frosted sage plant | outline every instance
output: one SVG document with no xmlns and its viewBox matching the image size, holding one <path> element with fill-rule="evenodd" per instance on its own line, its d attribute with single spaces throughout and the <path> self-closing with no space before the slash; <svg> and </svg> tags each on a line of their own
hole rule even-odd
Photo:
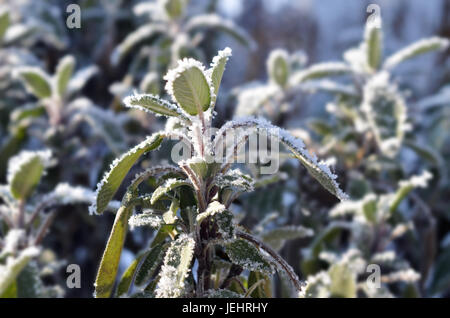
<svg viewBox="0 0 450 318">
<path fill-rule="evenodd" d="M 126 106 L 169 117 L 165 131 L 156 132 L 114 161 L 98 185 L 95 202 L 90 209 L 91 213 L 101 214 L 115 194 L 130 169 L 144 153 L 158 148 L 164 139 L 173 138 L 181 140 L 190 146 L 188 158 L 180 161 L 175 165 L 153 166 L 137 174 L 128 187 L 117 212 L 112 230 L 101 261 L 95 284 L 95 297 L 110 297 L 113 293 L 120 258 L 128 227 L 145 226 L 155 229 L 156 234 L 149 248 L 142 251 L 124 273 L 114 295 L 119 296 L 176 297 L 184 296 L 207 297 L 219 297 L 248 296 L 260 289 L 270 292 L 270 276 L 275 269 L 289 278 L 297 293 L 301 291 L 301 284 L 291 267 L 269 246 L 238 225 L 230 208 L 232 203 L 240 193 L 251 191 L 254 187 L 254 180 L 239 169 L 233 169 L 229 160 L 223 161 L 223 148 L 232 150 L 224 153 L 235 153 L 238 148 L 245 144 L 249 135 L 253 133 L 265 133 L 278 139 L 326 189 L 340 199 L 346 198 L 329 167 L 306 150 L 302 141 L 291 136 L 284 130 L 274 126 L 265 120 L 251 117 L 227 122 L 214 135 L 210 134 L 216 99 L 224 70 L 232 50 L 227 48 L 214 57 L 209 70 L 193 58 L 180 60 L 177 67 L 166 74 L 166 90 L 173 99 L 173 103 L 152 95 L 133 95 L 124 100 Z M 298 231 L 311 235 L 306 229 L 293 227 L 273 233 L 267 240 L 278 246 L 290 236 L 296 237 Z M 239 128 L 244 130 L 230 143 L 226 142 L 226 135 Z M 248 274 L 248 287 L 236 286 L 241 274 Z"/>
<path fill-rule="evenodd" d="M 42 269 L 36 259 L 44 253 L 42 242 L 50 227 L 56 215 L 56 207 L 63 205 L 80 204 L 89 204 L 93 202 L 94 194 L 91 190 L 81 187 L 72 186 L 66 183 L 60 183 L 52 191 L 45 193 L 37 193 L 36 188 L 49 167 L 53 166 L 55 163 L 49 150 L 23 151 L 9 160 L 7 180 L 8 184 L 0 185 L 0 197 L 2 201 L 0 205 L 0 220 L 2 225 L 0 243 L 0 297 L 14 298 L 19 297 L 49 297 L 62 296 L 61 289 L 53 286 L 45 286 L 41 280 Z M 117 202 L 112 201 L 107 208 L 114 209 L 118 207 Z"/>
</svg>

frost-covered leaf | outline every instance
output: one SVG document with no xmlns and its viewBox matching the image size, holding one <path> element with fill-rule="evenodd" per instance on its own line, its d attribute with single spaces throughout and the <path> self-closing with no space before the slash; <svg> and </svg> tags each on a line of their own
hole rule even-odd
<svg viewBox="0 0 450 318">
<path fill-rule="evenodd" d="M 177 117 L 181 116 L 185 118 L 186 117 L 178 106 L 168 102 L 156 96 L 149 94 L 143 94 L 137 95 L 128 96 L 124 101 L 125 106 L 132 108 L 136 108 L 144 111 L 166 116 L 173 116 Z"/>
<path fill-rule="evenodd" d="M 160 227 L 163 221 L 161 216 L 159 215 L 154 214 L 153 211 L 149 210 L 144 210 L 142 213 L 131 216 L 128 222 L 132 230 L 136 227 L 145 226 L 149 226 L 150 228 L 157 229 Z"/>
<path fill-rule="evenodd" d="M 211 99 L 214 95 L 214 88 L 209 77 L 205 73 L 204 66 L 199 62 L 191 58 L 186 58 L 178 62 L 178 67 L 169 71 L 164 78 L 167 82 L 166 87 L 167 91 L 172 97 L 185 111 L 191 115 L 196 115 L 208 109 L 211 103 Z"/>
<path fill-rule="evenodd" d="M 227 47 L 223 50 L 219 51 L 217 55 L 213 58 L 210 68 L 207 72 L 210 74 L 212 84 L 214 88 L 214 95 L 215 93 L 214 99 L 216 99 L 218 95 L 219 89 L 226 64 L 228 60 L 232 53 L 231 49 Z"/>
<path fill-rule="evenodd" d="M 45 169 L 51 165 L 51 152 L 48 150 L 44 151 L 23 151 L 16 156 L 10 159 L 8 163 L 8 174 L 7 178 L 11 194 L 17 199 L 25 199 L 30 196 L 34 189 L 38 184 L 42 176 L 45 172 Z"/>
<path fill-rule="evenodd" d="M 226 252 L 229 257 L 233 263 L 241 266 L 245 269 L 252 271 L 257 271 L 270 274 L 273 272 L 272 266 L 254 245 L 242 239 L 237 239 L 225 245 Z"/>
<path fill-rule="evenodd" d="M 443 50 L 449 46 L 449 40 L 444 38 L 436 37 L 430 37 L 432 38 L 423 39 L 412 44 L 400 50 L 387 58 L 383 66 L 384 69 L 390 69 L 396 66 L 402 62 L 417 56 L 423 54 L 433 51 L 439 50 Z"/>
<path fill-rule="evenodd" d="M 380 72 L 369 80 L 364 87 L 363 94 L 364 96 L 361 108 L 366 116 L 370 127 L 374 134 L 376 142 L 383 154 L 392 158 L 398 153 L 403 141 L 405 133 L 411 128 L 407 121 L 407 111 L 404 99 L 397 90 L 396 86 L 389 82 L 389 74 L 386 72 Z"/>
<path fill-rule="evenodd" d="M 28 90 L 39 99 L 50 97 L 52 95 L 51 80 L 48 75 L 40 69 L 36 67 L 23 67 L 17 70 L 17 74 L 23 82 Z"/>
<path fill-rule="evenodd" d="M 18 276 L 16 281 L 17 287 L 17 298 L 40 298 L 44 291 L 43 284 L 40 277 L 40 271 L 38 266 L 36 262 L 32 260 L 25 266 Z"/>
<path fill-rule="evenodd" d="M 262 240 L 276 250 L 281 249 L 284 244 L 286 240 L 291 240 L 306 237 L 312 236 L 315 232 L 311 229 L 309 229 L 302 226 L 295 226 L 291 225 L 289 226 L 285 226 L 276 228 L 265 232 L 261 234 Z"/>
<path fill-rule="evenodd" d="M 319 78 L 334 76 L 346 74 L 351 72 L 351 68 L 344 63 L 338 62 L 327 62 L 323 63 L 315 64 L 304 70 L 297 72 L 293 74 L 290 81 L 293 85 L 297 85 L 313 79 L 321 79 Z"/>
<path fill-rule="evenodd" d="M 335 180 L 337 177 L 330 169 L 325 161 L 319 161 L 315 155 L 312 155 L 306 150 L 305 145 L 301 139 L 295 138 L 285 130 L 270 124 L 267 120 L 260 118 L 249 117 L 227 122 L 216 134 L 216 144 L 219 142 L 223 142 L 223 135 L 228 129 L 233 128 L 245 127 L 250 128 L 259 129 L 265 132 L 269 136 L 277 139 L 286 146 L 305 167 L 314 178 L 331 193 L 341 200 L 347 199 L 347 195 L 340 189 L 338 184 Z"/>
<path fill-rule="evenodd" d="M 31 259 L 39 254 L 39 250 L 36 246 L 32 246 L 25 249 L 16 257 L 8 257 L 5 264 L 0 264 L 0 295 L 2 295 L 15 281 L 18 276 L 25 267 L 30 261 Z"/>
<path fill-rule="evenodd" d="M 58 64 L 56 69 L 55 78 L 55 82 L 56 88 L 58 95 L 62 97 L 65 93 L 70 79 L 73 73 L 75 66 L 75 59 L 72 55 L 68 55 L 61 59 Z"/>
<path fill-rule="evenodd" d="M 175 189 L 176 188 L 183 186 L 190 186 L 192 185 L 190 181 L 186 179 L 186 180 L 177 179 L 173 178 L 169 178 L 160 186 L 153 192 L 151 199 L 151 204 L 155 204 L 155 202 L 159 200 L 162 196 Z"/>
<path fill-rule="evenodd" d="M 114 224 L 104 251 L 98 271 L 95 283 L 95 289 L 94 296 L 97 298 L 106 298 L 110 297 L 116 278 L 118 270 L 120 258 L 128 227 L 128 220 L 132 212 L 132 207 L 122 206 L 117 212 L 114 222 Z"/>
<path fill-rule="evenodd" d="M 119 64 L 125 56 L 129 54 L 133 48 L 144 41 L 152 38 L 152 37 L 160 35 L 166 33 L 166 27 L 161 24 L 151 23 L 153 24 L 147 24 L 140 27 L 136 30 L 128 34 L 126 38 L 115 48 L 111 56 L 111 64 L 115 65 Z"/>
<path fill-rule="evenodd" d="M 42 197 L 41 201 L 47 205 L 60 205 L 83 204 L 93 204 L 96 198 L 94 192 L 90 189 L 79 186 L 73 186 L 67 183 L 59 183 L 54 190 Z M 116 201 L 111 201 L 106 208 L 110 210 L 115 212 L 120 206 L 120 202 Z"/>
<path fill-rule="evenodd" d="M 198 30 L 206 28 L 213 29 L 217 29 L 227 33 L 230 35 L 242 44 L 247 46 L 251 49 L 257 48 L 257 45 L 247 32 L 234 23 L 232 20 L 227 20 L 223 18 L 216 14 L 204 14 L 202 15 L 197 15 L 190 19 L 186 25 L 185 28 L 187 32 L 194 32 Z"/>
<path fill-rule="evenodd" d="M 168 244 L 157 244 L 156 246 L 152 247 L 150 251 L 145 255 L 142 263 L 136 274 L 135 283 L 137 286 L 141 286 L 150 280 L 155 273 L 159 265 L 162 261 L 167 250 L 169 246 Z"/>
<path fill-rule="evenodd" d="M 90 212 L 99 214 L 103 212 L 108 204 L 111 200 L 128 172 L 134 164 L 140 157 L 140 156 L 149 151 L 157 148 L 161 143 L 165 135 L 159 133 L 155 133 L 120 157 L 113 161 L 108 172 L 104 176 L 97 186 L 96 197 L 96 203 L 90 207 Z"/>
<path fill-rule="evenodd" d="M 216 184 L 222 189 L 230 189 L 236 192 L 252 192 L 254 189 L 254 181 L 250 176 L 243 173 L 238 169 L 228 170 L 225 174 L 218 175 L 216 179 Z"/>
<path fill-rule="evenodd" d="M 270 80 L 282 87 L 286 86 L 290 72 L 289 57 L 288 53 L 284 50 L 280 49 L 276 49 L 271 52 L 268 58 L 267 63 L 267 68 Z"/>
<path fill-rule="evenodd" d="M 413 189 L 418 188 L 427 188 L 429 180 L 433 177 L 431 173 L 427 171 L 423 171 L 422 174 L 413 176 L 407 180 L 403 180 L 399 182 L 397 190 L 390 205 L 390 210 L 395 211 L 401 202 Z"/>
<path fill-rule="evenodd" d="M 176 240 L 172 242 L 164 258 L 164 262 L 160 272 L 160 279 L 156 288 L 156 297 L 161 298 L 174 298 L 183 296 L 186 288 L 185 281 L 190 271 L 190 267 L 194 252 L 195 242 L 193 238 L 185 234 L 181 234 Z"/>
<path fill-rule="evenodd" d="M 98 67 L 94 65 L 92 65 L 83 68 L 79 70 L 71 77 L 67 86 L 66 93 L 66 95 L 74 94 L 83 88 L 91 77 L 93 77 L 98 71 Z"/>
<path fill-rule="evenodd" d="M 224 205 L 217 201 L 212 201 L 208 206 L 205 212 L 203 212 L 197 215 L 196 220 L 199 224 L 200 223 L 205 219 L 218 213 L 221 213 L 226 210 L 226 207 Z"/>
<path fill-rule="evenodd" d="M 378 70 L 382 56 L 382 36 L 381 21 L 378 21 L 381 23 L 369 22 L 366 23 L 365 36 L 364 34 L 365 40 L 365 44 L 367 60 L 367 64 L 371 70 Z"/>
</svg>

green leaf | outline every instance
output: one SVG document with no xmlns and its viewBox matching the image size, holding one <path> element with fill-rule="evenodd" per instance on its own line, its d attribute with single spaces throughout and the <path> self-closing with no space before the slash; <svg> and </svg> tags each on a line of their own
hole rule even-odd
<svg viewBox="0 0 450 318">
<path fill-rule="evenodd" d="M 147 256 L 148 252 L 143 252 L 145 253 L 139 253 L 138 255 L 124 272 L 121 278 L 117 288 L 117 296 L 119 296 L 126 295 L 129 291 L 131 285 L 135 276 L 135 274 L 142 259 Z"/>
<path fill-rule="evenodd" d="M 4 294 L 0 294 L 0 298 L 17 298 L 17 284 L 18 283 L 14 282 L 2 293 Z"/>
<path fill-rule="evenodd" d="M 191 115 L 196 115 L 208 109 L 211 103 L 211 91 L 206 78 L 202 70 L 197 66 L 191 66 L 187 65 L 185 69 L 178 71 L 175 68 L 176 73 L 176 77 L 173 81 L 172 85 L 173 89 L 173 95 L 178 103 L 185 111 Z"/>
<path fill-rule="evenodd" d="M 39 249 L 33 246 L 27 248 L 21 252 L 18 257 L 13 259 L 9 259 L 6 265 L 0 264 L 0 295 L 3 295 L 6 291 L 11 289 L 11 284 L 16 284 L 16 279 L 25 267 L 31 260 L 31 259 L 39 254 Z"/>
<path fill-rule="evenodd" d="M 270 280 L 268 276 L 258 272 L 253 271 L 249 273 L 248 282 L 249 289 L 254 287 L 254 289 L 249 295 L 253 298 L 270 298 L 272 293 L 271 292 L 271 287 Z M 265 281 L 263 283 L 259 283 L 262 279 L 263 280 Z M 253 286 L 257 283 L 259 284 L 255 287 Z"/>
<path fill-rule="evenodd" d="M 262 240 L 276 250 L 281 249 L 286 241 L 300 238 L 312 236 L 314 232 L 310 229 L 306 228 L 302 226 L 284 226 L 280 227 L 264 232 L 261 236 Z"/>
<path fill-rule="evenodd" d="M 128 96 L 124 101 L 125 106 L 132 108 L 136 108 L 144 111 L 166 116 L 168 117 L 172 116 L 179 117 L 183 116 L 185 118 L 179 107 L 162 99 L 157 96 L 149 94 L 142 94 L 138 95 Z"/>
<path fill-rule="evenodd" d="M 106 173 L 98 185 L 96 195 L 96 202 L 90 208 L 90 212 L 99 214 L 103 212 L 111 200 L 121 184 L 123 180 L 131 168 L 140 157 L 147 152 L 156 149 L 161 143 L 164 137 L 164 135 L 160 133 L 155 133 L 120 157 L 114 161 L 111 165 L 110 171 Z"/>
<path fill-rule="evenodd" d="M 72 75 L 75 67 L 75 59 L 73 56 L 69 55 L 61 59 L 57 66 L 56 71 L 55 77 L 56 85 L 57 92 L 60 97 L 63 97 L 66 91 L 67 87 L 67 86 Z"/>
<path fill-rule="evenodd" d="M 416 175 L 411 177 L 407 180 L 399 181 L 398 188 L 391 202 L 390 207 L 390 211 L 393 212 L 397 209 L 398 206 L 403 200 L 413 189 L 418 188 L 426 188 L 428 185 L 428 181 L 432 179 L 432 174 L 427 171 L 423 171 L 421 175 Z"/>
<path fill-rule="evenodd" d="M 382 33 L 381 26 L 379 26 L 375 23 L 368 23 L 366 24 L 365 37 L 367 64 L 372 70 L 376 71 L 379 67 L 382 55 Z"/>
<path fill-rule="evenodd" d="M 207 71 L 211 73 L 211 78 L 212 84 L 214 88 L 214 94 L 215 92 L 214 100 L 217 98 L 221 82 L 227 61 L 231 55 L 231 49 L 227 47 L 223 50 L 219 51 L 217 56 L 214 57 L 212 61 L 211 68 Z"/>
<path fill-rule="evenodd" d="M 115 48 L 111 56 L 111 64 L 115 65 L 119 64 L 123 58 L 129 54 L 132 50 L 132 49 L 146 40 L 149 40 L 153 37 L 155 37 L 165 33 L 167 30 L 166 26 L 162 24 L 152 23 L 150 24 L 146 24 L 140 27 L 136 30 L 128 34 L 126 38 Z"/>
<path fill-rule="evenodd" d="M 95 289 L 94 296 L 97 298 L 106 298 L 110 297 L 116 278 L 118 270 L 120 258 L 128 227 L 128 220 L 132 212 L 132 207 L 122 206 L 117 212 L 112 230 L 105 248 L 97 274 L 96 280 L 94 285 Z"/>
<path fill-rule="evenodd" d="M 284 87 L 287 83 L 290 72 L 290 66 L 288 60 L 288 53 L 284 50 L 278 49 L 271 52 L 267 61 L 268 73 L 271 80 L 272 81 L 282 87 Z"/>
<path fill-rule="evenodd" d="M 10 24 L 10 19 L 9 12 L 5 10 L 1 12 L 0 13 L 0 42 L 1 42 L 3 38 L 6 31 Z"/>
<path fill-rule="evenodd" d="M 40 69 L 35 67 L 23 67 L 18 70 L 18 74 L 19 78 L 21 78 L 25 85 L 28 90 L 39 99 L 50 97 L 52 93 L 50 77 Z"/>
<path fill-rule="evenodd" d="M 21 200 L 28 198 L 32 193 L 40 181 L 45 169 L 50 163 L 51 151 L 39 151 L 35 152 L 31 151 L 23 151 L 16 156 L 10 159 L 8 163 L 8 183 L 10 187 L 10 191 L 14 198 Z"/>
<path fill-rule="evenodd" d="M 172 178 L 168 179 L 160 186 L 153 192 L 151 199 L 151 204 L 155 204 L 155 202 L 159 200 L 162 196 L 175 189 L 181 186 L 191 186 L 192 184 L 187 179 L 185 180 L 184 180 Z"/>
<path fill-rule="evenodd" d="M 164 1 L 164 8 L 167 14 L 173 19 L 175 19 L 179 17 L 183 14 L 186 4 L 186 0 L 168 0 Z"/>
<path fill-rule="evenodd" d="M 332 298 L 333 297 L 356 298 L 357 286 L 356 279 L 355 275 L 347 266 L 339 264 L 335 264 L 330 268 L 329 273 L 331 280 L 330 290 Z"/>
<path fill-rule="evenodd" d="M 404 48 L 387 58 L 383 66 L 384 69 L 390 69 L 396 66 L 402 62 L 417 56 L 430 52 L 438 50 L 443 50 L 449 46 L 449 40 L 444 38 L 436 37 L 430 37 L 432 38 L 423 39 L 412 44 Z"/>
<path fill-rule="evenodd" d="M 20 273 L 17 278 L 17 298 L 38 298 L 41 296 L 43 289 L 43 284 L 40 278 L 39 274 L 39 269 L 34 261 L 28 263 Z"/>
<path fill-rule="evenodd" d="M 214 29 L 219 30 L 226 33 L 231 36 L 243 45 L 247 46 L 251 49 L 254 49 L 258 46 L 248 33 L 237 25 L 231 20 L 224 19 L 216 14 L 203 14 L 201 15 L 197 15 L 190 19 L 187 23 L 185 27 L 186 32 L 193 33 L 199 30 L 204 29 Z"/>
<path fill-rule="evenodd" d="M 270 264 L 254 245 L 242 239 L 237 239 L 225 245 L 226 252 L 229 257 L 233 263 L 243 267 L 245 269 L 252 271 L 257 271 L 269 274 L 273 273 L 273 269 Z"/>
<path fill-rule="evenodd" d="M 168 244 L 157 244 L 156 246 L 152 247 L 144 257 L 142 264 L 138 270 L 136 276 L 135 283 L 137 286 L 141 286 L 149 281 L 154 275 L 159 265 L 162 261 L 165 254 L 169 246 Z"/>
<path fill-rule="evenodd" d="M 297 85 L 306 82 L 306 81 L 318 79 L 326 77 L 335 76 L 346 74 L 351 72 L 351 68 L 344 63 L 338 62 L 327 62 L 323 63 L 315 64 L 306 69 L 293 74 L 292 79 L 292 84 Z"/>
<path fill-rule="evenodd" d="M 160 273 L 160 277 L 156 290 L 156 297 L 161 298 L 173 298 L 183 296 L 186 287 L 185 282 L 191 267 L 191 263 L 194 255 L 195 242 L 193 238 L 185 234 L 181 234 L 176 240 L 171 243 L 164 258 L 164 262 Z"/>
</svg>

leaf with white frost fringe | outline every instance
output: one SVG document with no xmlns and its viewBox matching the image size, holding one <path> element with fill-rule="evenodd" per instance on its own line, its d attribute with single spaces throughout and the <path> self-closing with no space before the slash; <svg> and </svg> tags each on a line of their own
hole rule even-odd
<svg viewBox="0 0 450 318">
<path fill-rule="evenodd" d="M 185 281 L 190 271 L 192 259 L 194 254 L 195 242 L 193 238 L 185 234 L 181 234 L 175 241 L 173 241 L 168 249 L 164 258 L 164 262 L 160 272 L 160 279 L 156 288 L 156 298 L 174 298 L 183 296 L 186 288 Z"/>
<path fill-rule="evenodd" d="M 413 176 L 407 180 L 399 181 L 398 188 L 396 192 L 390 205 L 391 212 L 395 211 L 401 202 L 413 189 L 418 188 L 426 188 L 428 184 L 429 180 L 431 180 L 433 176 L 429 171 L 425 171 L 421 173 L 423 174 Z"/>
<path fill-rule="evenodd" d="M 260 129 L 265 132 L 269 136 L 277 139 L 286 146 L 305 167 L 314 178 L 331 193 L 341 200 L 347 199 L 347 195 L 340 189 L 338 184 L 336 181 L 337 176 L 333 173 L 331 171 L 328 165 L 323 161 L 319 161 L 315 155 L 311 155 L 307 150 L 302 140 L 294 137 L 285 130 L 270 124 L 267 120 L 260 118 L 249 117 L 247 118 L 238 119 L 227 123 L 216 133 L 216 142 L 222 142 L 223 138 L 220 137 L 230 128 L 247 127 L 247 128 Z"/>
<path fill-rule="evenodd" d="M 272 266 L 254 245 L 242 239 L 237 239 L 225 245 L 225 249 L 227 254 L 233 263 L 243 267 L 245 269 L 252 271 L 257 271 L 266 273 L 271 274 L 273 270 Z"/>
<path fill-rule="evenodd" d="M 0 295 L 2 295 L 14 282 L 20 273 L 30 261 L 31 259 L 39 254 L 39 249 L 33 246 L 27 248 L 20 252 L 20 253 L 16 258 L 12 257 L 8 257 L 5 264 L 0 264 Z"/>
<path fill-rule="evenodd" d="M 91 212 L 99 214 L 103 212 L 108 204 L 111 200 L 128 172 L 138 159 L 145 153 L 158 147 L 161 143 L 164 137 L 165 136 L 159 133 L 155 133 L 120 157 L 113 162 L 110 167 L 110 171 L 105 174 L 103 178 L 97 186 L 97 192 L 96 203 L 89 208 Z"/>
<path fill-rule="evenodd" d="M 376 23 L 372 22 L 373 23 L 367 22 L 365 32 L 365 47 L 366 51 L 367 65 L 373 70 L 377 70 L 380 64 L 382 56 L 382 33 L 381 26 Z"/>
<path fill-rule="evenodd" d="M 194 32 L 200 29 L 207 28 L 214 28 L 222 31 L 227 33 L 233 37 L 242 44 L 252 49 L 257 47 L 256 43 L 246 31 L 238 26 L 231 20 L 227 20 L 223 18 L 216 14 L 205 14 L 203 15 L 198 15 L 194 17 L 189 20 L 185 27 L 186 32 Z"/>
<path fill-rule="evenodd" d="M 309 229 L 302 226 L 282 226 L 284 227 L 279 227 L 265 232 L 261 234 L 262 240 L 276 250 L 278 250 L 282 248 L 286 240 L 290 240 L 312 236 L 315 232 L 311 229 Z"/>
<path fill-rule="evenodd" d="M 162 99 L 157 96 L 149 94 L 142 94 L 140 95 L 135 95 L 129 96 L 123 100 L 126 107 L 132 108 L 136 108 L 147 112 L 151 112 L 159 115 L 181 117 L 187 118 L 186 117 L 179 108 L 179 107 L 166 101 Z"/>
<path fill-rule="evenodd" d="M 168 179 L 160 186 L 153 192 L 151 199 L 151 204 L 153 204 L 157 201 L 164 195 L 173 190 L 181 186 L 190 186 L 192 185 L 190 181 L 172 178 L 171 178 L 169 179 Z"/>
<path fill-rule="evenodd" d="M 205 75 L 202 64 L 192 59 L 185 59 L 180 61 L 177 68 L 170 70 L 164 78 L 167 80 L 167 90 L 184 110 L 191 115 L 196 115 L 208 109 L 211 103 L 211 88 Z"/>
<path fill-rule="evenodd" d="M 226 210 L 226 208 L 224 205 L 217 201 L 212 201 L 208 206 L 205 212 L 203 212 L 197 215 L 196 220 L 199 224 L 200 223 L 206 218 L 210 216 L 212 216 L 218 213 L 220 213 Z"/>
<path fill-rule="evenodd" d="M 211 64 L 211 68 L 207 71 L 211 73 L 211 79 L 215 94 L 214 99 L 217 98 L 217 97 L 219 90 L 220 85 L 225 68 L 226 64 L 228 60 L 231 55 L 231 49 L 227 47 L 223 50 L 218 52 L 218 55 L 214 57 Z"/>
<path fill-rule="evenodd" d="M 281 49 L 276 49 L 271 52 L 268 58 L 267 63 L 267 67 L 269 76 L 271 80 L 283 88 L 286 84 L 290 73 L 289 57 L 286 51 Z"/>
<path fill-rule="evenodd" d="M 116 294 L 120 297 L 120 296 L 125 295 L 128 293 L 134 278 L 139 265 L 142 259 L 147 256 L 148 252 L 142 252 L 137 255 L 137 256 L 125 271 L 122 276 L 118 285 Z"/>
<path fill-rule="evenodd" d="M 119 64 L 125 56 L 129 54 L 134 47 L 146 40 L 164 33 L 166 31 L 164 25 L 151 23 L 153 24 L 147 24 L 128 34 L 126 38 L 115 48 L 111 56 L 111 61 L 113 65 Z"/>
<path fill-rule="evenodd" d="M 151 210 L 144 210 L 142 213 L 131 216 L 128 222 L 132 230 L 136 227 L 144 226 L 148 226 L 151 228 L 157 229 L 161 226 L 163 221 L 161 216 L 159 215 L 154 214 Z"/>
<path fill-rule="evenodd" d="M 45 169 L 50 165 L 51 159 L 51 151 L 23 151 L 8 161 L 8 174 L 7 178 L 11 194 L 17 199 L 25 199 L 30 196 L 33 191 L 40 181 L 41 177 L 45 173 Z"/>
<path fill-rule="evenodd" d="M 449 40 L 444 38 L 436 37 L 429 38 L 423 39 L 411 44 L 395 53 L 387 58 L 384 63 L 383 68 L 386 69 L 390 69 L 407 60 L 420 55 L 430 52 L 439 50 L 443 50 L 449 46 Z"/>
<path fill-rule="evenodd" d="M 120 258 L 127 232 L 128 226 L 128 220 L 132 212 L 132 207 L 121 206 L 116 215 L 111 233 L 104 251 L 98 271 L 95 283 L 95 289 L 94 296 L 97 298 L 106 298 L 110 297 L 116 278 L 118 270 Z"/>
<path fill-rule="evenodd" d="M 48 75 L 38 68 L 34 67 L 23 67 L 18 70 L 17 73 L 19 77 L 23 82 L 28 90 L 39 99 L 50 97 L 52 94 L 51 81 Z"/>
<path fill-rule="evenodd" d="M 61 59 L 58 64 L 56 69 L 55 78 L 55 83 L 58 94 L 62 97 L 65 93 L 70 79 L 73 73 L 75 66 L 75 60 L 73 56 L 69 55 Z"/>
<path fill-rule="evenodd" d="M 98 71 L 98 67 L 94 65 L 92 65 L 83 68 L 77 71 L 70 79 L 66 89 L 66 95 L 69 94 L 73 94 L 77 92 L 83 88 L 91 77 L 93 77 Z"/>
<path fill-rule="evenodd" d="M 351 68 L 344 63 L 338 62 L 328 62 L 324 63 L 315 64 L 304 70 L 298 72 L 292 75 L 291 79 L 292 85 L 297 85 L 307 81 L 312 80 L 319 79 L 325 77 L 336 76 L 346 74 L 351 72 Z"/>
<path fill-rule="evenodd" d="M 383 154 L 391 158 L 397 154 L 402 144 L 405 133 L 409 130 L 410 126 L 407 122 L 407 111 L 405 101 L 398 91 L 396 86 L 389 82 L 389 74 L 386 72 L 380 72 L 371 78 L 366 84 L 363 89 L 363 100 L 361 108 L 367 119 L 370 128 L 374 134 L 376 143 Z"/>
<path fill-rule="evenodd" d="M 146 283 L 152 278 L 159 265 L 162 261 L 167 250 L 169 246 L 168 242 L 167 244 L 158 244 L 150 249 L 144 257 L 144 259 L 141 265 L 136 274 L 135 283 L 138 286 L 144 285 Z"/>
</svg>

